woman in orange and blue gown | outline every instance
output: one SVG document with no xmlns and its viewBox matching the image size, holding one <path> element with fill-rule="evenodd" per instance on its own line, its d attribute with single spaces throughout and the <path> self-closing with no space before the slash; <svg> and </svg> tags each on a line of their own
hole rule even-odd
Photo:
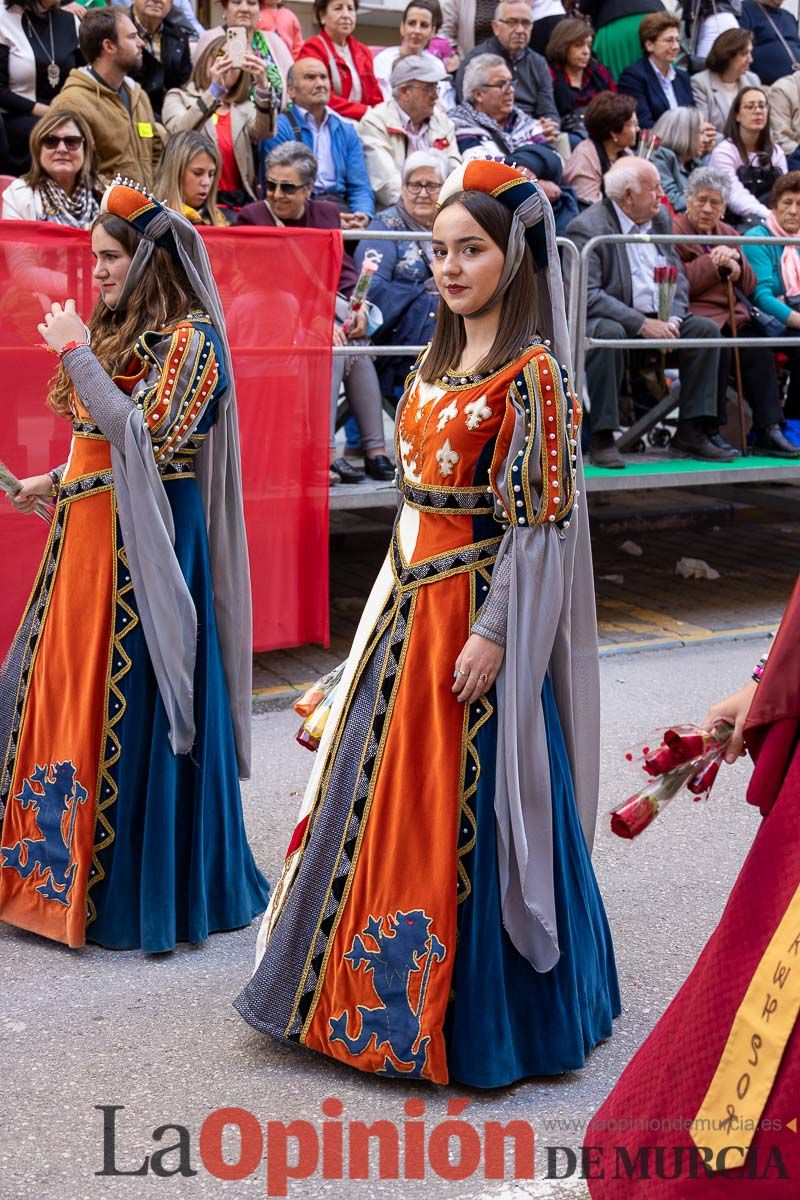
<svg viewBox="0 0 800 1200">
<path fill-rule="evenodd" d="M 234 496 L 238 456 L 230 360 L 216 290 L 205 253 L 190 225 L 134 188 L 113 186 L 92 235 L 101 297 L 90 322 L 94 353 L 77 313 L 55 305 L 40 332 L 60 354 L 63 366 L 50 395 L 54 408 L 72 418 L 73 438 L 67 465 L 53 473 L 54 513 L 51 532 L 23 619 L 3 666 L 0 693 L 0 799 L 6 803 L 0 843 L 0 920 L 77 947 L 90 940 L 110 948 L 168 952 L 178 941 L 201 942 L 213 931 L 245 926 L 267 906 L 268 885 L 254 864 L 244 828 L 238 776 L 247 772 L 248 726 L 238 718 L 249 709 L 248 674 L 236 674 L 240 646 L 247 643 L 249 609 L 240 607 L 236 640 L 218 626 L 217 602 L 228 597 L 212 552 L 217 539 L 244 550 L 240 492 L 227 511 L 206 513 L 200 484 L 207 479 L 216 505 L 215 475 L 225 472 Z M 228 562 L 231 583 L 249 595 L 246 559 L 238 552 Z M 24 512 L 52 481 L 27 480 L 16 504 Z M 210 452 L 210 432 L 226 447 Z"/>
<path fill-rule="evenodd" d="M 681 989 L 630 1063 L 588 1127 L 586 1141 L 605 1176 L 589 1182 L 594 1200 L 628 1200 L 628 1196 L 659 1200 L 715 1200 L 720 1195 L 733 1200 L 794 1200 L 800 1193 L 800 1135 L 798 1128 L 800 1082 L 800 872 L 800 578 L 768 656 L 757 665 L 752 682 L 710 710 L 707 721 L 726 718 L 736 724 L 728 759 L 734 759 L 745 746 L 756 763 L 746 796 L 763 818 L 718 924 Z"/>
<path fill-rule="evenodd" d="M 496 327 L 504 326 L 486 367 L 455 375 L 431 366 L 437 338 L 411 374 L 399 412 L 396 437 L 403 500 L 388 554 L 363 615 L 331 712 L 282 873 L 260 931 L 256 972 L 235 1003 L 246 1022 L 273 1037 L 297 1042 L 367 1072 L 492 1088 L 532 1075 L 553 1075 L 582 1066 L 591 1047 L 609 1035 L 620 1001 L 610 934 L 590 859 L 597 785 L 597 658 L 595 618 L 585 513 L 576 509 L 579 409 L 569 385 L 566 330 L 552 215 L 539 190 L 506 164 L 472 162 L 446 183 L 433 235 L 435 257 L 442 223 L 456 214 L 476 238 L 500 248 L 485 305 Z M 541 333 L 551 333 L 556 357 L 536 334 L 531 308 L 537 291 Z M 451 294 L 438 279 L 444 310 Z"/>
</svg>

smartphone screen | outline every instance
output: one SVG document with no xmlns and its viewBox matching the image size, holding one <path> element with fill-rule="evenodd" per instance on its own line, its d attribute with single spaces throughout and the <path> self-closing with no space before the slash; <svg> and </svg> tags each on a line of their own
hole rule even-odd
<svg viewBox="0 0 800 1200">
<path fill-rule="evenodd" d="M 238 67 L 242 67 L 248 46 L 248 31 L 243 27 L 233 27 L 226 30 L 226 46 L 227 52 L 233 66 Z"/>
</svg>

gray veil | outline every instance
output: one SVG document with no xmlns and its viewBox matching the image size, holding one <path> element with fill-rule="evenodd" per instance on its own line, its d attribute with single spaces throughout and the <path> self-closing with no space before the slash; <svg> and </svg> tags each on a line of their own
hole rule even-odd
<svg viewBox="0 0 800 1200">
<path fill-rule="evenodd" d="M 132 260 L 117 306 L 124 305 L 149 265 L 155 244 L 171 240 L 192 288 L 222 342 L 227 388 L 220 399 L 218 417 L 196 459 L 196 470 L 205 511 L 216 616 L 235 735 L 240 779 L 250 776 L 252 666 L 252 614 L 249 567 L 243 509 L 240 449 L 233 369 L 222 306 L 205 246 L 190 221 L 161 205 L 146 227 Z M 190 753 L 194 741 L 193 690 L 196 649 L 197 618 L 193 602 L 175 554 L 172 516 L 141 408 L 133 407 L 127 421 L 124 453 L 112 445 L 112 460 L 119 519 L 143 630 L 170 725 L 170 741 L 175 754 Z M 186 426 L 187 438 L 194 427 Z"/>
<path fill-rule="evenodd" d="M 553 867 L 553 827 L 550 759 L 541 692 L 547 674 L 550 678 L 563 731 L 583 833 L 590 851 L 594 840 L 599 782 L 599 674 L 593 574 L 580 445 L 574 447 L 576 502 L 569 520 L 561 528 L 509 526 L 499 548 L 494 572 L 510 557 L 510 580 L 505 655 L 496 683 L 499 709 L 495 803 L 503 923 L 515 948 L 541 973 L 550 970 L 560 958 Z M 554 218 L 548 199 L 535 183 L 532 191 L 514 207 L 505 264 L 496 291 L 485 307 L 491 307 L 512 281 L 521 263 L 529 233 L 535 229 L 537 262 L 535 304 L 538 331 L 572 380 L 571 355 Z M 511 390 L 516 416 L 507 462 L 514 460 L 529 432 L 524 406 Z M 530 488 L 533 497 L 541 494 L 540 459 L 541 422 L 536 422 Z M 506 489 L 507 468 L 502 464 L 496 475 L 507 512 L 515 511 Z M 441 198 L 465 187 L 451 176 L 442 191 Z M 499 199 L 511 204 L 508 190 Z"/>
</svg>

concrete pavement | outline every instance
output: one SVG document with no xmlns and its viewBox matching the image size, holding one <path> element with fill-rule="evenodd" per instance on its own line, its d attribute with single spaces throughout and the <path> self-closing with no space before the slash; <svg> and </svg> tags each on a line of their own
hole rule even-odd
<svg viewBox="0 0 800 1200">
<path fill-rule="evenodd" d="M 579 1146 L 580 1130 L 682 982 L 718 917 L 759 821 L 744 800 L 746 765 L 722 770 L 711 800 L 696 805 L 682 796 L 633 844 L 610 835 L 607 811 L 635 789 L 623 754 L 631 742 L 668 722 L 702 717 L 708 704 L 739 686 L 748 676 L 762 644 L 730 643 L 607 658 L 601 664 L 603 715 L 600 814 L 594 861 L 616 942 L 624 1009 L 611 1039 L 592 1054 L 585 1069 L 554 1080 L 532 1080 L 502 1092 L 482 1094 L 399 1083 L 365 1076 L 305 1051 L 274 1043 L 243 1024 L 230 1003 L 250 972 L 256 928 L 213 937 L 207 944 L 156 957 L 89 947 L 76 952 L 0 925 L 0 1046 L 2 1050 L 0 1196 L 12 1200 L 39 1200 L 42 1195 L 94 1200 L 265 1196 L 263 1164 L 246 1180 L 225 1182 L 210 1175 L 200 1161 L 198 1134 L 205 1117 L 223 1105 L 251 1111 L 259 1125 L 305 1118 L 319 1130 L 325 1098 L 341 1100 L 344 1121 L 388 1119 L 402 1125 L 406 1099 L 424 1100 L 427 1131 L 446 1118 L 447 1100 L 464 1095 L 470 1100 L 463 1117 L 481 1130 L 485 1121 L 525 1120 L 535 1129 L 541 1163 L 547 1146 Z M 246 817 L 257 862 L 275 882 L 312 758 L 292 740 L 298 718 L 284 711 L 255 717 L 254 778 L 243 790 Z M 390 1200 L 485 1197 L 489 1200 L 584 1196 L 583 1186 L 577 1181 L 501 1183 L 482 1179 L 342 1182 L 314 1177 L 289 1185 L 289 1196 Z M 96 1176 L 103 1163 L 102 1115 L 96 1105 L 125 1106 L 117 1113 L 116 1166 L 129 1172 L 183 1135 L 171 1128 L 154 1141 L 152 1131 L 165 1124 L 185 1127 L 193 1176 Z M 179 1155 L 174 1151 L 160 1162 L 162 1169 L 176 1169 Z M 238 1156 L 237 1138 L 225 1142 L 231 1162 Z"/>
</svg>

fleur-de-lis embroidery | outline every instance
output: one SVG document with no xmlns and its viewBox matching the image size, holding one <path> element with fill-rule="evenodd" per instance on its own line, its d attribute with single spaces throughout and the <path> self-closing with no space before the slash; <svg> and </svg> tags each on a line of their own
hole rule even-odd
<svg viewBox="0 0 800 1200">
<path fill-rule="evenodd" d="M 449 477 L 453 472 L 454 465 L 460 460 L 460 455 L 452 449 L 449 439 L 447 439 L 442 446 L 436 453 L 436 458 L 438 462 L 440 474 L 444 477 Z"/>
<path fill-rule="evenodd" d="M 478 428 L 484 419 L 488 419 L 492 414 L 492 409 L 486 402 L 486 396 L 484 395 L 479 397 L 471 403 L 466 405 L 464 410 L 466 415 L 466 425 L 469 430 L 474 430 Z"/>
<path fill-rule="evenodd" d="M 421 482 L 421 475 L 418 470 L 417 463 L 417 449 L 414 444 L 413 440 L 406 440 L 401 434 L 399 437 L 399 445 L 401 462 L 405 476 L 413 482 L 417 483 Z"/>
<path fill-rule="evenodd" d="M 458 415 L 458 408 L 454 398 L 450 404 L 441 410 L 437 422 L 437 431 L 442 432 L 446 424 L 451 420 L 455 419 Z"/>
</svg>

